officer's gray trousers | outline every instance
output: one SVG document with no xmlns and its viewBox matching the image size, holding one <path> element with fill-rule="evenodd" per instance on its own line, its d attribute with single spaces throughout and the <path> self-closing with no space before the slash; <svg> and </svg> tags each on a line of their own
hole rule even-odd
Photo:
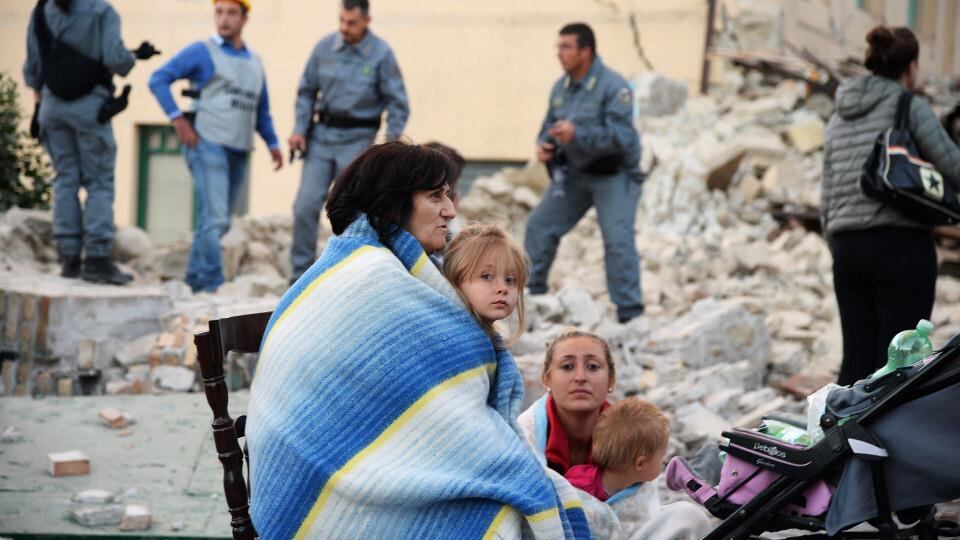
<svg viewBox="0 0 960 540">
<path fill-rule="evenodd" d="M 41 104 L 39 120 L 44 144 L 50 156 L 56 173 L 53 183 L 53 231 L 59 253 L 65 256 L 79 256 L 82 248 L 87 257 L 110 257 L 115 230 L 113 206 L 114 198 L 114 174 L 116 147 L 111 124 L 99 124 L 95 117 L 104 98 L 92 94 L 68 103 L 54 97 L 46 98 Z M 79 191 L 82 186 L 86 191 L 85 208 L 81 207 Z"/>
<path fill-rule="evenodd" d="M 362 139 L 361 140 L 340 144 L 326 144 L 310 141 L 303 168 L 300 185 L 293 207 L 294 216 L 292 245 L 291 249 L 292 279 L 297 280 L 316 260 L 316 249 L 319 220 L 331 181 L 344 170 L 351 161 L 371 144 L 372 140 Z"/>
<path fill-rule="evenodd" d="M 531 294 L 547 292 L 547 277 L 555 256 L 560 239 L 575 226 L 591 206 L 596 206 L 605 252 L 605 265 L 608 291 L 611 301 L 617 306 L 618 316 L 622 319 L 631 318 L 643 312 L 643 304 L 640 286 L 639 257 L 636 249 L 634 228 L 637 205 L 641 192 L 641 184 L 622 173 L 610 176 L 590 176 L 571 171 L 565 181 L 565 196 L 556 198 L 554 183 L 544 194 L 540 203 L 528 218 L 524 245 L 532 263 L 528 285 Z"/>
</svg>

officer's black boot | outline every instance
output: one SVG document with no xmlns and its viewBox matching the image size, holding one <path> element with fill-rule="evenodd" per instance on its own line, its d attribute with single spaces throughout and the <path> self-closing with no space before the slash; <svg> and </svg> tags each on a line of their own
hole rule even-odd
<svg viewBox="0 0 960 540">
<path fill-rule="evenodd" d="M 82 274 L 81 276 L 83 280 L 96 283 L 103 283 L 115 285 L 122 285 L 128 283 L 133 280 L 133 276 L 123 272 L 115 265 L 109 257 L 88 257 L 84 261 Z"/>
<path fill-rule="evenodd" d="M 59 256 L 61 267 L 61 276 L 65 278 L 79 278 L 81 271 L 81 259 L 80 255 L 61 255 Z"/>
</svg>

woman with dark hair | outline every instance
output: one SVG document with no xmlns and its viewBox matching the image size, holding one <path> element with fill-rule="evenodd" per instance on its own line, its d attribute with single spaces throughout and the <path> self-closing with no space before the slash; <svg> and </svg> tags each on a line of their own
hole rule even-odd
<svg viewBox="0 0 960 540">
<path fill-rule="evenodd" d="M 822 226 L 833 257 L 833 273 L 843 335 L 843 360 L 838 380 L 840 385 L 847 385 L 867 376 L 886 362 L 887 344 L 898 331 L 914 327 L 920 318 L 929 318 L 933 306 L 937 273 L 937 258 L 930 228 L 908 218 L 892 208 L 863 194 L 859 182 L 863 166 L 879 133 L 894 125 L 898 99 L 903 93 L 912 91 L 917 80 L 919 45 L 910 29 L 879 26 L 869 32 L 865 65 L 873 74 L 842 82 L 836 94 L 836 111 L 826 127 L 821 209 Z M 910 101 L 910 133 L 923 157 L 934 165 L 946 181 L 960 189 L 960 149 L 953 145 L 928 104 L 923 99 L 915 98 Z"/>
<path fill-rule="evenodd" d="M 313 266 L 285 293 L 267 328 L 251 392 L 247 428 L 251 475 L 251 515 L 262 538 L 520 538 L 589 538 L 587 523 L 574 490 L 559 477 L 549 475 L 522 441 L 516 419 L 522 401 L 523 381 L 508 351 L 495 349 L 488 334 L 471 314 L 428 255 L 445 247 L 447 222 L 455 216 L 447 180 L 455 173 L 454 164 L 442 151 L 396 142 L 368 148 L 335 181 L 326 208 L 335 234 Z"/>
</svg>

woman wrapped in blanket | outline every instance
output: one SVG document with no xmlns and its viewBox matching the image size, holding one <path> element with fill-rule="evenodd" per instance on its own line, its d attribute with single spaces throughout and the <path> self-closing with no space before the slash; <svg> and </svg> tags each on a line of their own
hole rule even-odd
<svg viewBox="0 0 960 540">
<path fill-rule="evenodd" d="M 590 535 L 577 492 L 541 465 L 523 441 L 515 421 L 522 399 L 523 382 L 509 351 L 497 348 L 428 255 L 445 247 L 448 222 L 456 215 L 447 181 L 455 172 L 453 162 L 441 151 L 394 141 L 367 149 L 335 181 L 326 208 L 334 234 L 318 260 L 281 299 L 268 326 L 250 396 L 247 433 L 250 454 L 251 516 L 261 538 L 586 538 Z"/>
<path fill-rule="evenodd" d="M 607 399 L 614 387 L 616 376 L 614 360 L 607 342 L 595 334 L 571 328 L 557 336 L 547 347 L 541 378 L 547 393 L 519 416 L 518 423 L 528 443 L 549 468 L 564 476 L 577 465 L 596 465 L 591 454 L 593 433 L 603 411 L 611 406 Z M 689 502 L 678 502 L 661 506 L 656 482 L 642 482 L 613 493 L 602 502 L 588 493 L 578 490 L 594 536 L 600 538 L 658 540 L 692 540 L 701 538 L 710 530 L 709 520 L 701 509 Z"/>
</svg>

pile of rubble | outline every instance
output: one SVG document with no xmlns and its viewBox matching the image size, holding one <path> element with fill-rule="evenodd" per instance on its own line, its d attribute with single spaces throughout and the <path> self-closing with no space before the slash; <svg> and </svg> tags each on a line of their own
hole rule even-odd
<svg viewBox="0 0 960 540">
<path fill-rule="evenodd" d="M 617 395 L 642 395 L 669 411 L 675 422 L 675 451 L 688 452 L 729 425 L 749 425 L 774 408 L 800 412 L 805 403 L 782 390 L 803 394 L 791 378 L 799 373 L 823 381 L 831 379 L 841 357 L 841 340 L 832 283 L 830 254 L 815 225 L 819 194 L 824 126 L 833 105 L 823 94 L 807 95 L 803 84 L 788 81 L 767 85 L 760 74 L 728 72 L 723 84 L 706 97 L 687 98 L 684 86 L 652 73 L 638 78 L 638 126 L 642 134 L 646 180 L 637 219 L 637 240 L 642 260 L 642 283 L 647 313 L 626 325 L 617 324 L 606 292 L 602 241 L 593 209 L 562 242 L 550 278 L 550 294 L 528 297 L 526 333 L 512 346 L 527 383 L 529 402 L 542 392 L 539 380 L 544 343 L 570 325 L 596 331 L 614 345 L 618 366 Z M 272 309 L 288 285 L 291 226 L 289 217 L 237 218 L 223 241 L 224 270 L 228 281 L 217 294 L 192 294 L 183 282 L 189 246 L 187 242 L 155 246 L 139 228 L 118 230 L 114 257 L 138 278 L 131 288 L 165 296 L 168 303 L 157 306 L 156 324 L 116 343 L 103 343 L 104 337 L 74 336 L 75 353 L 36 367 L 47 375 L 27 380 L 26 393 L 79 393 L 61 380 L 77 376 L 71 369 L 95 370 L 100 376 L 97 390 L 112 394 L 197 390 L 196 355 L 190 336 L 212 318 Z M 522 169 L 508 169 L 476 181 L 459 207 L 462 220 L 501 221 L 522 239 L 526 218 L 549 182 L 542 164 L 533 163 Z M 0 217 L 0 290 L 6 275 L 34 274 L 58 281 L 49 213 L 13 210 Z M 944 276 L 938 284 L 934 342 L 941 345 L 960 328 L 960 281 Z M 233 358 L 227 372 L 232 388 L 247 386 L 255 358 Z M 322 249 L 331 231 L 323 224 L 317 249 Z M 10 326 L 10 294 L 0 311 Z"/>
<path fill-rule="evenodd" d="M 834 377 L 842 355 L 839 319 L 832 285 L 831 256 L 815 219 L 819 205 L 824 127 L 834 105 L 824 94 L 807 95 L 804 86 L 791 80 L 768 86 L 760 74 L 731 72 L 711 96 L 683 100 L 662 98 L 672 85 L 651 74 L 639 80 L 638 97 L 660 95 L 659 102 L 671 104 L 668 110 L 641 102 L 638 124 L 644 145 L 644 170 L 649 170 L 637 219 L 637 243 L 642 257 L 642 286 L 647 309 L 645 316 L 626 325 L 614 324 L 614 309 L 606 295 L 602 240 L 593 209 L 561 243 L 550 277 L 551 294 L 528 298 L 527 332 L 513 347 L 528 384 L 528 401 L 543 393 L 539 381 L 545 342 L 569 325 L 594 330 L 614 344 L 618 363 L 617 394 L 640 394 L 664 408 L 674 417 L 677 450 L 690 451 L 731 425 L 755 425 L 761 416 L 777 409 L 802 414 L 806 404 L 799 396 Z M 477 180 L 460 208 L 465 219 L 504 221 L 521 238 L 525 219 L 549 180 L 542 166 L 534 165 Z M 960 330 L 960 310 L 953 308 L 960 282 L 944 275 L 939 281 L 933 344 L 940 345 Z"/>
</svg>

